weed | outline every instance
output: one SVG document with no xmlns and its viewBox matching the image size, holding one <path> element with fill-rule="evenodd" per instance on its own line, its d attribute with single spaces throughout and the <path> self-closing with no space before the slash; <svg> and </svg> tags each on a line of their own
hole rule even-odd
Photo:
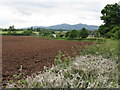
<svg viewBox="0 0 120 90">
<path fill-rule="evenodd" d="M 22 79 L 18 82 L 21 84 L 25 84 L 26 82 L 26 80 Z"/>
<path fill-rule="evenodd" d="M 13 78 L 17 78 L 16 79 L 21 77 L 22 74 L 20 72 L 19 74 L 15 74 L 14 73 Z"/>
<path fill-rule="evenodd" d="M 12 84 L 13 82 L 13 80 L 6 81 L 9 83 Z"/>
</svg>

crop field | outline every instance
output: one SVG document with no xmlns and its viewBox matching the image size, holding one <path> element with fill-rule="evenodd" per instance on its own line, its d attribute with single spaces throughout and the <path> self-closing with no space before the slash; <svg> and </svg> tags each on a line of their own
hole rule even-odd
<svg viewBox="0 0 120 90">
<path fill-rule="evenodd" d="M 35 37 L 25 36 L 3 36 L 2 39 L 3 39 L 2 44 L 3 45 L 2 49 L 3 67 L 3 79 L 4 83 L 9 80 L 13 79 L 13 75 L 21 73 L 24 73 L 24 76 L 30 75 L 34 73 L 38 73 L 36 72 L 41 71 L 45 68 L 43 67 L 46 66 L 51 67 L 52 64 L 54 64 L 54 59 L 57 53 L 57 52 L 61 51 L 67 55 L 71 56 L 75 54 L 72 53 L 73 50 L 76 51 L 76 54 L 80 55 L 80 48 L 87 45 L 90 45 L 94 42 L 87 42 L 73 41 L 55 40 L 44 39 Z M 21 78 L 23 78 L 22 76 Z"/>
</svg>

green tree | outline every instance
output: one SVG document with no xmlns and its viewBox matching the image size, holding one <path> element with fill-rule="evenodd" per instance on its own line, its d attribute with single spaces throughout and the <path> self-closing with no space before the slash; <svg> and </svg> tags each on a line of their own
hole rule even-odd
<svg viewBox="0 0 120 90">
<path fill-rule="evenodd" d="M 120 26 L 120 4 L 119 6 L 116 2 L 115 4 L 109 4 L 104 7 L 104 9 L 102 9 L 101 14 L 102 12 L 101 20 L 105 21 L 104 22 L 104 24 L 100 26 L 99 31 L 101 35 L 108 38 L 112 37 L 111 31 L 116 27 Z"/>
<path fill-rule="evenodd" d="M 14 25 L 10 26 L 9 25 L 8 33 L 6 34 L 11 35 L 15 35 L 16 33 L 16 28 L 15 30 Z"/>
<path fill-rule="evenodd" d="M 100 34 L 98 30 L 96 28 L 95 30 L 91 30 L 90 33 L 90 35 L 94 35 L 96 37 L 100 37 Z"/>
<path fill-rule="evenodd" d="M 82 38 L 87 38 L 89 34 L 89 32 L 86 28 L 82 28 L 80 31 L 79 36 Z"/>
<path fill-rule="evenodd" d="M 74 29 L 75 30 L 71 30 L 69 34 L 69 38 L 75 39 L 74 38 L 78 37 L 78 31 Z"/>
<path fill-rule="evenodd" d="M 59 32 L 58 37 L 62 38 L 63 36 L 64 38 L 64 34 L 60 33 Z"/>
<path fill-rule="evenodd" d="M 108 36 L 108 33 L 110 33 L 110 34 L 109 38 L 118 39 L 120 39 L 120 26 L 116 27 L 118 26 L 114 27 L 110 32 L 107 33 Z"/>
<path fill-rule="evenodd" d="M 116 39 L 120 39 L 120 29 L 118 32 L 117 30 L 114 34 L 114 38 Z"/>
<path fill-rule="evenodd" d="M 10 25 L 8 30 L 11 31 L 15 31 L 14 25 L 11 26 Z"/>
<path fill-rule="evenodd" d="M 52 33 L 56 33 L 51 31 L 50 31 L 46 29 L 47 30 L 40 30 L 39 33 L 40 36 L 51 36 Z"/>
<path fill-rule="evenodd" d="M 43 36 L 43 31 L 39 31 L 39 35 L 42 36 Z"/>
<path fill-rule="evenodd" d="M 63 31 L 59 31 L 61 32 L 57 33 L 57 37 L 61 37 L 60 38 L 64 37 L 64 35 Z"/>
<path fill-rule="evenodd" d="M 48 30 L 44 30 L 43 32 L 43 36 L 50 36 L 51 34 L 52 33 Z"/>
</svg>

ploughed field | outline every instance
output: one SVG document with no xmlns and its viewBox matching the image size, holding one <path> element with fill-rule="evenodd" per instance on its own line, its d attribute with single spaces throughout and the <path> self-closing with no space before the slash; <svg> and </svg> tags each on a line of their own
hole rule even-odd
<svg viewBox="0 0 120 90">
<path fill-rule="evenodd" d="M 24 73 L 24 76 L 30 75 L 34 73 L 37 73 L 38 71 L 42 71 L 44 66 L 48 66 L 50 67 L 53 63 L 54 65 L 54 59 L 58 51 L 61 51 L 67 54 L 68 55 L 72 56 L 73 55 L 72 52 L 74 49 L 79 56 L 80 52 L 80 47 L 82 47 L 86 45 L 90 45 L 93 43 L 91 42 L 87 42 L 73 41 L 55 40 L 43 39 L 35 37 L 25 36 L 3 36 L 2 39 L 3 39 L 2 44 L 2 58 L 3 76 L 3 80 L 4 84 L 7 80 L 15 79 L 13 77 L 13 75 L 18 74 L 21 72 Z M 22 65 L 22 71 L 20 70 L 21 68 Z M 75 48 L 72 49 L 72 47 L 73 47 Z M 23 78 L 22 76 L 21 78 Z"/>
</svg>

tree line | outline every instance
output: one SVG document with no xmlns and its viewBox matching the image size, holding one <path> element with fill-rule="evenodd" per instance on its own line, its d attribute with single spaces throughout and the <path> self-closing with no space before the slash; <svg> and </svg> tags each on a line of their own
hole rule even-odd
<svg viewBox="0 0 120 90">
<path fill-rule="evenodd" d="M 105 21 L 104 22 L 104 24 L 99 27 L 99 29 L 100 35 L 106 38 L 119 39 L 120 39 L 120 4 L 119 6 L 116 2 L 115 4 L 109 4 L 104 7 L 104 9 L 102 9 L 101 14 L 102 12 L 101 20 Z"/>
<path fill-rule="evenodd" d="M 56 34 L 57 37 L 60 38 L 69 38 L 74 39 L 79 37 L 84 38 L 88 37 L 88 35 L 92 32 L 94 31 L 90 31 L 85 28 L 84 28 L 80 30 L 74 30 L 76 29 L 68 31 L 64 32 L 66 31 L 63 31 L 59 30 L 61 31 L 58 30 L 44 29 L 38 28 L 40 29 L 36 31 L 40 33 L 38 34 L 37 35 L 43 36 L 47 36 L 54 37 L 51 35 Z M 32 27 L 27 29 L 22 30 L 18 30 L 14 28 L 14 25 L 10 26 L 9 27 L 6 31 L 8 31 L 7 34 L 8 35 L 34 35 L 35 34 L 36 35 L 34 32 L 35 31 Z M 18 34 L 17 31 L 22 31 L 22 32 Z M 57 31 L 58 33 L 55 32 Z"/>
<path fill-rule="evenodd" d="M 45 31 L 41 31 L 40 30 L 39 35 L 44 36 L 50 36 L 52 34 L 56 34 L 57 38 L 66 38 L 73 39 L 80 38 L 84 38 L 88 37 L 88 35 L 92 32 L 90 31 L 85 28 L 84 28 L 80 30 L 74 30 L 76 29 L 68 31 L 65 32 L 61 31 L 58 33 L 57 33 L 53 31 L 48 30 L 50 31 L 46 30 L 48 31 L 43 30 Z"/>
</svg>

